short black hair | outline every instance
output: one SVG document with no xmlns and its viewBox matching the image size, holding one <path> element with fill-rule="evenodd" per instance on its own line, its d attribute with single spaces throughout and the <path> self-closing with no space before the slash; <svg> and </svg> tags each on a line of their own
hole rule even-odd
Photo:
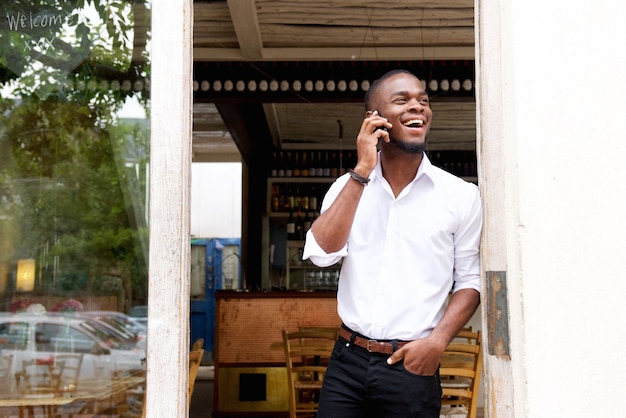
<svg viewBox="0 0 626 418">
<path fill-rule="evenodd" d="M 372 107 L 372 101 L 378 92 L 381 83 L 389 78 L 399 74 L 407 74 L 419 79 L 415 74 L 408 70 L 404 69 L 395 69 L 389 71 L 374 81 L 366 92 L 364 98 L 365 110 L 374 110 Z"/>
</svg>

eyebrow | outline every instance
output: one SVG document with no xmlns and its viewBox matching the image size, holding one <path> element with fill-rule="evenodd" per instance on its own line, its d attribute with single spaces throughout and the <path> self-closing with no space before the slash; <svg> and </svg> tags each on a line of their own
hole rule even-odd
<svg viewBox="0 0 626 418">
<path fill-rule="evenodd" d="M 405 96 L 410 94 L 409 92 L 405 90 L 406 91 L 400 91 L 391 93 L 390 97 L 397 96 Z M 425 90 L 421 90 L 419 93 L 419 95 L 423 96 L 424 95 L 428 96 L 428 92 Z"/>
</svg>

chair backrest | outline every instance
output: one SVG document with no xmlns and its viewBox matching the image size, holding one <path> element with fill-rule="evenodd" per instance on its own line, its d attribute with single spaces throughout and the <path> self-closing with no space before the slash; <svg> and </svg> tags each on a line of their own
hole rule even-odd
<svg viewBox="0 0 626 418">
<path fill-rule="evenodd" d="M 28 359 L 22 361 L 22 371 L 16 374 L 18 389 L 22 394 L 57 394 L 60 389 L 61 378 L 65 365 L 64 361 L 43 361 L 39 359 Z"/>
<path fill-rule="evenodd" d="M 60 376 L 61 380 L 60 387 L 64 392 L 72 392 L 76 390 L 78 386 L 78 382 L 83 360 L 83 353 L 63 353 L 55 355 L 55 363 L 62 362 L 64 365 L 63 370 Z"/>
<path fill-rule="evenodd" d="M 191 350 L 189 351 L 194 351 L 199 349 L 203 349 L 204 341 L 204 339 L 202 338 L 197 338 L 192 345 Z"/>
<path fill-rule="evenodd" d="M 198 349 L 189 352 L 189 370 L 188 393 L 188 402 L 190 406 L 190 404 L 197 376 L 204 352 L 204 349 Z"/>
<path fill-rule="evenodd" d="M 291 333 L 283 330 L 283 345 L 288 379 L 289 405 L 290 418 L 296 418 L 299 413 L 311 414 L 317 411 L 319 399 L 319 393 L 321 389 L 325 372 L 337 337 L 337 331 L 333 329 L 322 329 L 306 328 L 308 329 Z"/>
<path fill-rule="evenodd" d="M 479 396 L 482 368 L 482 352 L 480 331 L 473 332 L 467 329 L 460 331 L 444 352 L 441 359 L 440 373 L 442 390 L 442 405 L 447 406 L 466 408 L 468 418 L 475 418 Z"/>
</svg>

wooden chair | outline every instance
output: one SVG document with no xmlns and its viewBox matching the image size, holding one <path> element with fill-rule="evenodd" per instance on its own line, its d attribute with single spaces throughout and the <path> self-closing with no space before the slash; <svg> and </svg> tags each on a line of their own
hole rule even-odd
<svg viewBox="0 0 626 418">
<path fill-rule="evenodd" d="M 22 370 L 15 374 L 17 388 L 20 395 L 26 397 L 39 396 L 43 397 L 48 396 L 58 396 L 60 393 L 61 378 L 65 364 L 63 361 L 55 361 L 46 362 L 36 359 L 29 359 L 22 362 Z M 44 410 L 44 416 L 49 417 L 54 417 L 56 413 L 56 407 L 49 406 L 41 406 Z M 30 406 L 25 408 L 29 411 L 29 416 L 34 416 L 34 407 Z M 24 415 L 20 410 L 20 416 Z"/>
<path fill-rule="evenodd" d="M 289 402 L 289 410 L 290 418 L 295 418 L 299 416 L 314 416 L 318 408 L 319 396 L 323 382 L 324 375 L 337 337 L 337 331 L 333 329 L 319 329 L 309 328 L 305 330 L 291 333 L 283 330 L 283 342 L 288 380 Z"/>
<path fill-rule="evenodd" d="M 204 339 L 203 338 L 199 338 L 197 339 L 196 339 L 192 345 L 192 346 L 190 351 L 194 351 L 196 350 L 203 349 L 204 341 Z"/>
<path fill-rule="evenodd" d="M 446 412 L 458 416 L 459 412 L 466 414 L 467 418 L 475 418 L 477 409 L 482 369 L 482 359 L 481 336 L 480 331 L 473 332 L 467 329 L 459 331 L 456 337 L 448 346 L 442 355 L 440 372 L 442 391 L 442 416 L 446 416 Z"/>
<path fill-rule="evenodd" d="M 64 353 L 55 355 L 55 362 L 62 362 L 64 365 L 60 378 L 60 389 L 64 392 L 74 392 L 78 387 L 78 383 L 83 360 L 83 353 Z"/>
<path fill-rule="evenodd" d="M 204 352 L 204 350 L 200 348 L 189 352 L 189 371 L 188 394 L 188 405 L 190 406 L 192 396 L 197 376 Z"/>
<path fill-rule="evenodd" d="M 190 351 L 189 356 L 189 369 L 188 392 L 188 409 L 191 403 L 191 399 L 195 385 L 195 383 L 204 352 L 202 348 Z M 146 418 L 146 395 L 144 391 L 143 398 L 143 402 L 141 414 L 141 418 Z M 131 411 L 131 412 L 122 415 L 122 417 L 127 418 L 132 418 L 139 417 L 139 414 Z M 195 347 L 198 342 L 197 339 L 192 348 Z"/>
</svg>

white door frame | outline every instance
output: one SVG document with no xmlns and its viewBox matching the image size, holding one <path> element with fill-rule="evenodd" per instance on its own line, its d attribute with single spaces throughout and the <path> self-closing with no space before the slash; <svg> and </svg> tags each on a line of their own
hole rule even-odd
<svg viewBox="0 0 626 418">
<path fill-rule="evenodd" d="M 190 250 L 190 196 L 192 120 L 192 44 L 193 4 L 191 0 L 152 1 L 151 74 L 151 119 L 149 210 L 150 239 L 148 303 L 149 308 L 146 416 L 153 418 L 188 417 L 188 366 L 189 340 Z"/>
</svg>

